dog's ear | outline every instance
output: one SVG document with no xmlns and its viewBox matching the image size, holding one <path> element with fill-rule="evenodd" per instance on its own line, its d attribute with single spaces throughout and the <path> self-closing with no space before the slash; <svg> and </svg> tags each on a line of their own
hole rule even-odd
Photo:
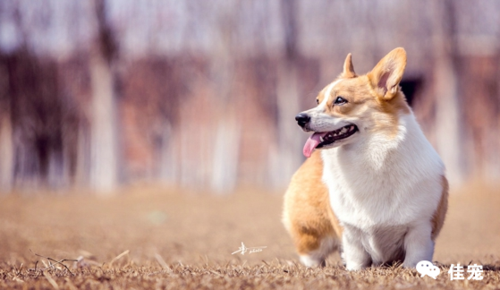
<svg viewBox="0 0 500 290">
<path fill-rule="evenodd" d="M 381 98 L 388 101 L 392 99 L 397 93 L 399 89 L 399 84 L 402 78 L 406 65 L 407 59 L 405 50 L 400 47 L 391 51 L 383 58 L 379 62 L 367 75 L 373 87 Z"/>
<path fill-rule="evenodd" d="M 343 69 L 342 77 L 347 78 L 352 78 L 356 77 L 356 72 L 355 74 L 352 62 L 352 57 L 351 53 L 349 53 L 346 58 L 344 62 Z"/>
</svg>

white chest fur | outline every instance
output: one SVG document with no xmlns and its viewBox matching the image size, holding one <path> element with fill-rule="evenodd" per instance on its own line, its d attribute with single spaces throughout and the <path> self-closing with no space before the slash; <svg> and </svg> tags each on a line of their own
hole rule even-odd
<svg viewBox="0 0 500 290">
<path fill-rule="evenodd" d="M 413 115 L 409 114 L 399 117 L 398 133 L 394 135 L 371 132 L 361 132 L 358 140 L 354 143 L 323 151 L 322 156 L 324 163 L 323 179 L 329 190 L 331 205 L 341 224 L 352 226 L 364 232 L 368 233 L 375 228 L 408 225 L 425 219 L 430 220 L 438 205 L 442 190 L 441 179 L 444 172 L 444 167 L 438 155 L 424 136 Z"/>
</svg>

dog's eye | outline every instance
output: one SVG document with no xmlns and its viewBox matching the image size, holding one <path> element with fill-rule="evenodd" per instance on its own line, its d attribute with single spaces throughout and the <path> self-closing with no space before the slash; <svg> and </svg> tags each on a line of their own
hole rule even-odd
<svg viewBox="0 0 500 290">
<path fill-rule="evenodd" d="M 334 104 L 337 105 L 342 105 L 348 102 L 347 101 L 347 100 L 340 96 L 339 96 L 335 99 Z"/>
<path fill-rule="evenodd" d="M 317 104 L 319 104 L 319 99 L 316 99 Z"/>
</svg>

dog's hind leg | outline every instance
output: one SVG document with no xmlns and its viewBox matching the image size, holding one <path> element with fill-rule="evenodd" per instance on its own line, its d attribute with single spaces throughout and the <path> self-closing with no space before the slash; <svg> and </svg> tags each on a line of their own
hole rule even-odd
<svg viewBox="0 0 500 290">
<path fill-rule="evenodd" d="M 338 249 L 338 239 L 333 236 L 320 237 L 307 234 L 303 234 L 296 243 L 296 247 L 298 251 L 300 257 L 300 261 L 307 267 L 315 267 L 319 266 L 323 267 L 326 266 L 326 258 L 334 251 Z"/>
<path fill-rule="evenodd" d="M 283 221 L 292 238 L 302 263 L 309 267 L 325 265 L 325 260 L 329 254 L 338 249 L 340 243 L 341 229 L 336 218 L 333 213 L 330 205 L 328 191 L 321 178 L 322 174 L 322 161 L 319 154 L 316 151 L 302 166 L 293 177 L 290 185 L 285 195 Z"/>
</svg>

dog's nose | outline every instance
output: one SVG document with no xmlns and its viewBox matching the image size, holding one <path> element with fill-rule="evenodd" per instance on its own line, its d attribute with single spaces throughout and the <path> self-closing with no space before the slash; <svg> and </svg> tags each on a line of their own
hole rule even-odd
<svg viewBox="0 0 500 290">
<path fill-rule="evenodd" d="M 295 118 L 299 126 L 304 127 L 310 120 L 310 116 L 304 113 L 299 113 Z"/>
</svg>

